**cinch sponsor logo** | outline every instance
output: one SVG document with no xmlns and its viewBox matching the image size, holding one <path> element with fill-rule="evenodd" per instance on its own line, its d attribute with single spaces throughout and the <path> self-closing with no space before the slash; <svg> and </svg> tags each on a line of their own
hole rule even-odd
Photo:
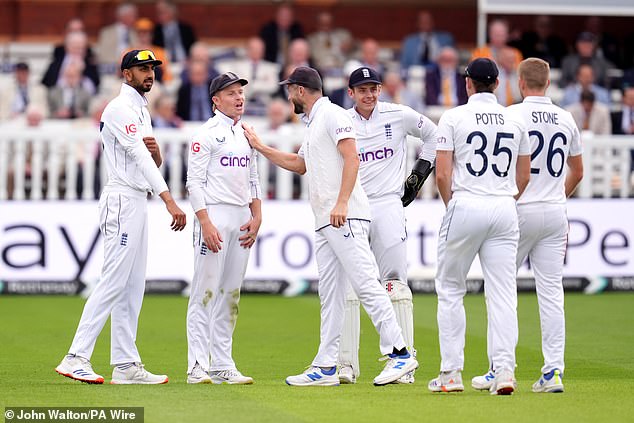
<svg viewBox="0 0 634 423">
<path fill-rule="evenodd" d="M 228 156 L 224 156 L 220 158 L 220 164 L 224 167 L 248 167 L 250 164 L 250 157 L 246 155 L 244 156 L 234 156 L 231 154 Z"/>
<path fill-rule="evenodd" d="M 352 127 L 350 126 L 346 126 L 348 127 L 337 128 L 336 131 L 336 135 L 338 135 L 344 133 L 348 133 L 352 131 Z"/>
<path fill-rule="evenodd" d="M 394 151 L 390 148 L 384 147 L 385 148 L 373 151 L 366 151 L 362 148 L 358 154 L 359 158 L 361 162 L 365 162 L 386 159 L 391 157 L 394 155 Z"/>
</svg>

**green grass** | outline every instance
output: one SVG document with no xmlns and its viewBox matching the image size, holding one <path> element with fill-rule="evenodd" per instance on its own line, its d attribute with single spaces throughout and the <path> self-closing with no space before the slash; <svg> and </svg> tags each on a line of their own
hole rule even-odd
<svg viewBox="0 0 634 423">
<path fill-rule="evenodd" d="M 517 351 L 519 391 L 510 397 L 495 397 L 469 388 L 462 394 L 432 394 L 425 388 L 429 379 L 436 376 L 439 366 L 435 296 L 415 296 L 415 328 L 420 368 L 413 386 L 395 385 L 379 388 L 372 386 L 372 379 L 381 369 L 378 358 L 378 338 L 367 317 L 362 318 L 361 377 L 356 385 L 325 388 L 297 388 L 284 385 L 285 376 L 302 372 L 316 353 L 318 340 L 319 302 L 316 296 L 289 298 L 269 296 L 244 296 L 241 302 L 241 313 L 234 338 L 234 357 L 240 369 L 257 381 L 253 386 L 187 386 L 186 381 L 186 343 L 185 320 L 187 299 L 178 297 L 147 296 L 141 315 L 138 345 L 144 361 L 150 371 L 168 373 L 171 383 L 160 386 L 95 386 L 78 383 L 57 375 L 53 370 L 69 346 L 84 303 L 83 299 L 71 297 L 0 297 L 0 406 L 144 406 L 146 422 L 253 421 L 291 422 L 330 421 L 451 421 L 566 422 L 633 421 L 634 408 L 634 294 L 605 294 L 596 296 L 566 295 L 567 322 L 566 389 L 565 394 L 532 394 L 529 387 L 539 375 L 541 363 L 539 324 L 535 295 L 519 295 L 520 340 Z M 486 320 L 483 296 L 466 297 L 468 327 L 464 378 L 467 386 L 471 377 L 486 370 Z M 105 328 L 97 344 L 92 360 L 95 369 L 109 379 L 109 327 Z"/>
</svg>

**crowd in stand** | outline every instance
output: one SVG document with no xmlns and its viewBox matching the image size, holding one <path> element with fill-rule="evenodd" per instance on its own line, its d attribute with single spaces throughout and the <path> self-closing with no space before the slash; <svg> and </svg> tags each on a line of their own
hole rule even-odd
<svg viewBox="0 0 634 423">
<path fill-rule="evenodd" d="M 281 4 L 272 19 L 255 34 L 245 34 L 246 45 L 220 57 L 211 57 L 212 47 L 197 38 L 192 26 L 179 20 L 177 6 L 168 0 L 157 1 L 154 17 L 139 16 L 135 3 L 122 3 L 116 8 L 116 22 L 101 29 L 96 44 L 90 45 L 81 19 L 73 19 L 66 25 L 63 45 L 55 45 L 50 63 L 41 77 L 31 75 L 28 58 L 13 64 L 14 77 L 0 92 L 0 123 L 12 119 L 21 119 L 30 125 L 43 119 L 72 119 L 97 117 L 106 100 L 117 95 L 121 80 L 118 65 L 124 52 L 133 48 L 150 49 L 165 64 L 158 68 L 155 85 L 149 97 L 155 127 L 179 128 L 185 122 L 205 121 L 213 115 L 208 90 L 210 80 L 221 72 L 232 71 L 249 80 L 246 113 L 263 117 L 282 116 L 289 123 L 295 116 L 288 111 L 281 113 L 285 91 L 277 84 L 299 66 L 306 65 L 317 68 L 325 82 L 326 93 L 332 101 L 346 108 L 352 106 L 345 83 L 350 72 L 360 66 L 372 67 L 381 74 L 384 82 L 381 100 L 405 104 L 423 113 L 430 108 L 442 109 L 464 104 L 467 100 L 462 67 L 469 60 L 478 57 L 489 57 L 496 61 L 500 69 L 499 84 L 496 94 L 501 105 L 509 105 L 521 101 L 517 80 L 517 65 L 524 57 L 540 57 L 559 70 L 559 80 L 553 82 L 550 92 L 555 102 L 571 111 L 580 129 L 600 134 L 634 134 L 634 41 L 614 38 L 605 30 L 599 17 L 587 17 L 584 31 L 578 34 L 574 45 L 569 48 L 553 27 L 550 16 L 536 16 L 533 28 L 523 32 L 513 28 L 504 20 L 489 21 L 487 43 L 470 52 L 458 49 L 451 33 L 435 28 L 433 14 L 423 9 L 417 15 L 417 32 L 406 36 L 398 50 L 383 48 L 377 40 L 369 38 L 360 40 L 336 23 L 328 10 L 317 14 L 314 33 L 306 33 L 289 5 Z M 280 124 L 269 122 L 272 128 Z"/>
</svg>

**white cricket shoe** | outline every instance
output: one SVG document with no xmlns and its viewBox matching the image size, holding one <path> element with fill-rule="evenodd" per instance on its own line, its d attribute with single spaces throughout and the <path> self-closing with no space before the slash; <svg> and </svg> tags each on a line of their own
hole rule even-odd
<svg viewBox="0 0 634 423">
<path fill-rule="evenodd" d="M 495 378 L 489 390 L 492 395 L 511 395 L 517 388 L 517 384 L 513 372 L 505 369 L 496 370 L 495 374 Z"/>
<path fill-rule="evenodd" d="M 133 363 L 130 367 L 124 370 L 122 370 L 117 367 L 113 369 L 111 384 L 163 384 L 168 383 L 168 376 L 164 375 L 156 375 L 151 373 L 145 369 L 143 363 Z"/>
<path fill-rule="evenodd" d="M 554 369 L 549 372 L 542 375 L 538 381 L 534 383 L 532 387 L 532 391 L 538 393 L 560 393 L 564 392 L 563 377 L 563 373 L 558 369 Z"/>
<path fill-rule="evenodd" d="M 210 371 L 211 382 L 215 384 L 226 384 L 247 385 L 255 383 L 252 377 L 242 375 L 237 369 L 227 369 L 229 370 Z"/>
<path fill-rule="evenodd" d="M 418 362 L 409 352 L 404 356 L 399 356 L 395 354 L 390 354 L 380 359 L 381 360 L 388 360 L 383 370 L 379 375 L 374 378 L 374 386 L 382 386 L 396 381 L 408 373 L 418 368 Z"/>
<path fill-rule="evenodd" d="M 464 386 L 462 380 L 461 371 L 457 370 L 447 372 L 441 372 L 437 378 L 431 380 L 428 384 L 428 389 L 433 392 L 460 392 L 464 391 Z"/>
<path fill-rule="evenodd" d="M 480 376 L 476 376 L 472 378 L 472 387 L 477 390 L 489 390 L 495 378 L 495 375 L 491 369 L 485 374 Z"/>
<path fill-rule="evenodd" d="M 296 386 L 336 386 L 340 385 L 340 381 L 336 366 L 331 371 L 325 371 L 321 368 L 316 366 L 311 366 L 301 374 L 287 377 L 285 381 L 287 385 Z"/>
<path fill-rule="evenodd" d="M 104 384 L 104 377 L 95 373 L 89 360 L 85 358 L 73 355 L 67 355 L 55 369 L 55 371 L 59 374 L 72 379 L 90 384 Z"/>
<path fill-rule="evenodd" d="M 398 384 L 412 384 L 415 382 L 414 371 L 411 371 L 406 374 L 397 380 L 391 383 Z"/>
<path fill-rule="evenodd" d="M 187 384 L 211 384 L 212 380 L 208 373 L 204 371 L 199 363 L 196 363 L 191 372 L 187 376 Z"/>
<path fill-rule="evenodd" d="M 356 382 L 356 376 L 352 367 L 353 366 L 346 365 L 342 366 L 339 370 L 339 380 L 341 384 L 355 384 Z"/>
</svg>

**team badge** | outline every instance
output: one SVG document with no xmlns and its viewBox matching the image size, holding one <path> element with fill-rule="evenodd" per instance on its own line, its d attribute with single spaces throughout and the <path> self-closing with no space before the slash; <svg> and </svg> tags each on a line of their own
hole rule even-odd
<svg viewBox="0 0 634 423">
<path fill-rule="evenodd" d="M 385 134 L 386 140 L 391 140 L 392 138 L 392 130 L 391 125 L 389 122 L 387 125 L 386 123 L 384 127 L 385 129 Z"/>
<path fill-rule="evenodd" d="M 220 138 L 222 139 L 218 138 L 215 138 L 218 144 L 222 144 L 225 143 L 225 137 Z"/>
<path fill-rule="evenodd" d="M 126 233 L 122 233 L 120 243 L 121 246 L 127 246 L 128 240 L 128 234 Z"/>
</svg>

